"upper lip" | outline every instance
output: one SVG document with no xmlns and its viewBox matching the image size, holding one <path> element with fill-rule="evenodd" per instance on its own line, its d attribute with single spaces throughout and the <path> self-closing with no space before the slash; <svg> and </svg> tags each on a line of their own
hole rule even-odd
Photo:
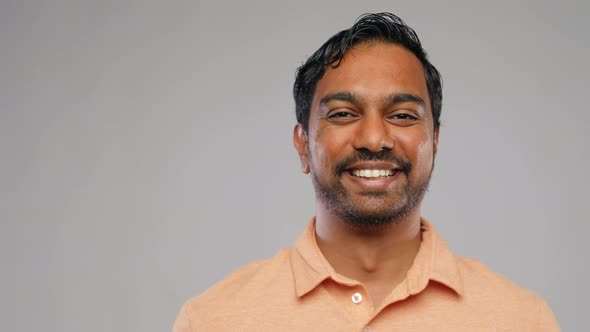
<svg viewBox="0 0 590 332">
<path fill-rule="evenodd" d="M 357 169 L 359 170 L 362 169 L 366 169 L 389 170 L 395 170 L 400 169 L 400 167 L 394 163 L 390 162 L 382 161 L 366 161 L 362 162 L 354 163 L 347 167 L 346 170 L 349 171 Z"/>
</svg>

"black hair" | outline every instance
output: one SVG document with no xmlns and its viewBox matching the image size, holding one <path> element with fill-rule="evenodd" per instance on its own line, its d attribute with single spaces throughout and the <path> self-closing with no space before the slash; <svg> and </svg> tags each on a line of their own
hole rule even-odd
<svg viewBox="0 0 590 332">
<path fill-rule="evenodd" d="M 354 46 L 363 42 L 379 41 L 399 45 L 410 51 L 416 56 L 423 66 L 430 99 L 435 131 L 439 128 L 442 103 L 442 78 L 437 69 L 429 62 L 426 51 L 422 47 L 421 43 L 415 31 L 396 15 L 386 12 L 382 13 L 373 13 L 361 15 L 356 21 L 353 26 L 334 35 L 309 57 L 303 65 L 298 68 L 293 90 L 296 107 L 296 120 L 303 126 L 304 132 L 308 131 L 311 103 L 318 82 L 323 76 L 328 66 L 335 68 L 339 66 L 345 53 Z"/>
</svg>

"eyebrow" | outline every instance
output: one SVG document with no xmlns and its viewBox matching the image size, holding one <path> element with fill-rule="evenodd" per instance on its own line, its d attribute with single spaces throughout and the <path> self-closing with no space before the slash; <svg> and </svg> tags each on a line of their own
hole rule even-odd
<svg viewBox="0 0 590 332">
<path fill-rule="evenodd" d="M 394 93 L 389 95 L 384 98 L 384 101 L 386 105 L 391 105 L 404 102 L 413 102 L 425 107 L 425 103 L 423 99 L 419 96 L 414 94 L 408 93 Z"/>
<path fill-rule="evenodd" d="M 349 102 L 354 104 L 361 105 L 366 104 L 363 98 L 353 93 L 344 91 L 337 92 L 331 93 L 323 97 L 320 101 L 320 105 L 324 105 L 329 103 L 333 101 L 340 101 Z M 392 93 L 384 98 L 384 105 L 393 105 L 398 103 L 407 102 L 413 102 L 418 104 L 422 106 L 426 106 L 424 100 L 419 96 L 414 94 L 408 93 Z"/>
<path fill-rule="evenodd" d="M 324 105 L 329 103 L 333 101 L 340 101 L 349 102 L 355 104 L 364 104 L 364 102 L 362 98 L 358 96 L 353 93 L 342 91 L 338 92 L 331 93 L 323 97 L 320 101 L 320 105 Z"/>
</svg>

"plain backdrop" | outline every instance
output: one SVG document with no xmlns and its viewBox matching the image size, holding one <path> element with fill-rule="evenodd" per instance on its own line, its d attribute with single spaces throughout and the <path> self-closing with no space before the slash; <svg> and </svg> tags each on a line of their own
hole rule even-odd
<svg viewBox="0 0 590 332">
<path fill-rule="evenodd" d="M 439 150 L 433 180 L 422 211 L 459 255 L 476 258 L 515 282 L 540 294 L 552 307 L 564 331 L 588 331 L 589 266 L 588 158 L 590 26 L 590 6 L 585 1 L 233 1 L 0 1 L 0 331 L 169 331 L 181 304 L 247 262 L 271 256 L 294 241 L 314 213 L 314 197 L 309 177 L 302 175 L 291 140 L 295 117 L 291 91 L 296 68 L 331 35 L 350 26 L 361 13 L 383 11 L 395 12 L 415 28 L 444 80 L 444 102 Z"/>
</svg>

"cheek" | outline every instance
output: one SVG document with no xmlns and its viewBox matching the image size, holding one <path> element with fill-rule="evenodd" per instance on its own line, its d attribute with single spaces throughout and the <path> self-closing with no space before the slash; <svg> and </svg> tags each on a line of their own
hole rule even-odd
<svg viewBox="0 0 590 332">
<path fill-rule="evenodd" d="M 412 163 L 415 170 L 421 170 L 427 172 L 431 169 L 434 155 L 433 137 L 427 131 L 419 130 L 406 134 L 399 142 L 406 156 Z"/>
<path fill-rule="evenodd" d="M 345 155 L 347 142 L 344 135 L 340 135 L 329 128 L 317 130 L 310 143 L 312 157 L 312 161 L 318 171 L 325 169 L 331 170 Z"/>
<path fill-rule="evenodd" d="M 417 150 L 417 164 L 422 168 L 429 169 L 432 167 L 433 157 L 433 142 L 431 141 L 425 141 L 420 144 L 419 143 Z"/>
</svg>

